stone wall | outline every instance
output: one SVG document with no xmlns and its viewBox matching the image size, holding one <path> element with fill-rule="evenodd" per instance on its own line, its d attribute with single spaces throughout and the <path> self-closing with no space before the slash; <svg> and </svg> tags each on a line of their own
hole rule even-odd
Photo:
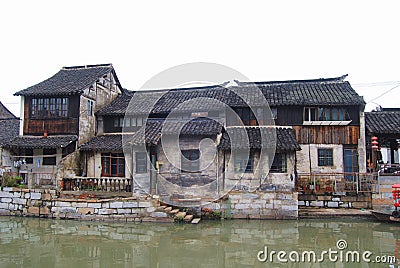
<svg viewBox="0 0 400 268">
<path fill-rule="evenodd" d="M 55 190 L 39 189 L 24 189 L 5 187 L 0 192 L 0 215 L 17 216 L 26 216 L 85 220 L 108 221 L 164 221 L 168 222 L 172 221 L 165 212 L 156 211 L 159 205 L 158 200 L 147 197 L 135 197 L 115 199 L 59 199 Z"/>
<path fill-rule="evenodd" d="M 333 208 L 343 208 L 368 209 L 372 208 L 372 195 L 369 193 L 360 194 L 352 196 L 342 195 L 326 195 L 304 194 L 300 194 L 298 197 L 298 205 L 301 207 L 310 207 Z"/>
<path fill-rule="evenodd" d="M 283 191 L 270 190 L 272 191 L 257 191 L 249 193 L 238 191 L 230 191 L 226 198 L 205 206 L 209 208 L 221 212 L 223 217 L 234 219 L 298 219 L 298 209 L 297 192 L 287 191 L 281 190 Z"/>
</svg>

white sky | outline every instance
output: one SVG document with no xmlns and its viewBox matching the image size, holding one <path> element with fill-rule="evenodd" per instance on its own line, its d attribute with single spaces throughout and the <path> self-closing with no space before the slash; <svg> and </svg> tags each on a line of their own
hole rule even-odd
<svg viewBox="0 0 400 268">
<path fill-rule="evenodd" d="M 62 66 L 113 63 L 122 86 L 131 90 L 139 89 L 152 76 L 172 66 L 199 61 L 223 64 L 239 71 L 254 81 L 305 79 L 340 76 L 347 73 L 347 79 L 367 102 L 399 84 L 400 40 L 399 36 L 400 16 L 400 1 L 307 1 L 141 1 L 137 3 L 133 1 L 39 1 L 2 1 L 0 11 L 1 38 L 0 42 L 1 100 L 14 114 L 19 115 L 19 98 L 12 96 L 15 92 L 40 82 L 56 73 Z M 378 104 L 384 107 L 400 107 L 400 86 L 368 105 L 366 110 L 370 110 Z M 392 82 L 371 86 L 378 82 Z"/>
</svg>

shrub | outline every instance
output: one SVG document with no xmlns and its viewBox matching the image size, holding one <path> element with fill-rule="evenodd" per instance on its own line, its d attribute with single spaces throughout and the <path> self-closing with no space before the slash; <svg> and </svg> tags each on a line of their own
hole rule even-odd
<svg viewBox="0 0 400 268">
<path fill-rule="evenodd" d="M 22 177 L 18 176 L 13 176 L 9 174 L 5 174 L 4 176 L 3 174 L 3 178 L 1 186 L 4 187 L 16 187 L 20 185 L 23 180 Z"/>
</svg>

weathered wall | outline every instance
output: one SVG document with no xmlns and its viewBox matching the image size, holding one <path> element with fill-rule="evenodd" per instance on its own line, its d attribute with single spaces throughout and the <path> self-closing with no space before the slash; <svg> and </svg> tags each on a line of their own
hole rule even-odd
<svg viewBox="0 0 400 268">
<path fill-rule="evenodd" d="M 81 157 L 82 161 L 86 162 L 86 166 L 85 171 L 87 175 L 87 177 L 96 178 L 101 178 L 102 176 L 102 165 L 101 152 L 91 153 L 93 152 L 84 152 L 83 156 Z M 130 178 L 131 176 L 130 177 L 131 171 L 130 173 L 131 158 L 130 154 L 126 154 L 125 157 L 125 178 Z M 123 153 L 120 151 L 115 151 L 115 153 Z"/>
<path fill-rule="evenodd" d="M 131 221 L 172 221 L 165 212 L 155 211 L 158 207 L 158 200 L 145 197 L 136 197 L 116 199 L 59 199 L 55 190 L 50 190 L 38 189 L 34 190 L 13 188 L 9 187 L 0 191 L 0 215 L 25 216 L 30 216 L 69 219 L 94 220 Z"/>
<path fill-rule="evenodd" d="M 296 151 L 297 157 L 297 169 L 299 173 L 314 173 L 312 172 L 321 173 L 339 173 L 344 172 L 343 167 L 343 145 L 335 144 L 323 144 L 325 145 L 317 144 L 311 144 L 309 145 L 301 144 L 301 151 Z M 318 166 L 318 149 L 326 149 L 330 149 L 329 148 L 333 149 L 333 166 Z"/>
<path fill-rule="evenodd" d="M 372 202 L 372 195 L 368 193 L 360 194 L 352 196 L 334 195 L 318 195 L 300 194 L 298 197 L 298 205 L 302 207 L 310 207 L 331 208 L 352 208 L 359 209 L 363 208 L 365 209 L 369 209 L 373 207 Z"/>
<path fill-rule="evenodd" d="M 297 192 L 277 190 L 272 189 L 265 191 L 255 191 L 250 193 L 241 191 L 232 191 L 227 194 L 227 198 L 209 204 L 205 206 L 214 210 L 221 211 L 222 215 L 227 218 L 238 219 L 298 219 L 298 209 Z"/>
</svg>

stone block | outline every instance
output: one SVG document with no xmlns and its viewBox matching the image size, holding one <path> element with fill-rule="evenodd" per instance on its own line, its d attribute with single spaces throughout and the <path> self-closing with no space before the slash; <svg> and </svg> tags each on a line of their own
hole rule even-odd
<svg viewBox="0 0 400 268">
<path fill-rule="evenodd" d="M 123 203 L 122 207 L 125 208 L 137 208 L 138 206 L 138 202 L 123 202 Z"/>
<path fill-rule="evenodd" d="M 41 198 L 43 198 L 41 199 L 47 201 L 52 199 L 51 194 L 47 193 L 46 194 L 42 194 Z"/>
<path fill-rule="evenodd" d="M 250 208 L 250 204 L 244 203 L 246 204 L 240 203 L 238 204 L 236 204 L 234 208 L 237 209 L 248 209 Z"/>
<path fill-rule="evenodd" d="M 116 209 L 120 208 L 123 208 L 123 202 L 111 202 L 110 204 L 110 208 L 118 208 Z"/>
<path fill-rule="evenodd" d="M 4 203 L 8 203 L 12 202 L 12 198 L 1 198 L 1 202 Z"/>
<path fill-rule="evenodd" d="M 78 208 L 77 211 L 79 214 L 86 215 L 90 215 L 94 214 L 94 210 L 96 209 L 92 208 L 88 208 L 90 207 L 85 208 L 81 207 L 82 208 Z"/>
<path fill-rule="evenodd" d="M 0 208 L 0 215 L 9 215 L 10 213 L 11 212 L 7 209 Z"/>
<path fill-rule="evenodd" d="M 132 209 L 128 209 L 118 208 L 117 211 L 118 214 L 131 214 L 132 213 Z"/>
<path fill-rule="evenodd" d="M 260 209 L 263 207 L 261 206 L 263 205 L 259 204 L 252 203 L 251 205 L 250 203 L 250 208 L 255 209 Z"/>
<path fill-rule="evenodd" d="M 42 207 L 39 209 L 40 215 L 49 215 L 51 211 L 50 212 L 50 208 L 46 207 Z"/>
<path fill-rule="evenodd" d="M 150 202 L 148 201 L 139 201 L 138 206 L 138 207 L 142 207 L 140 208 L 144 207 L 145 208 L 150 207 Z"/>
<path fill-rule="evenodd" d="M 34 192 L 32 193 L 31 194 L 31 199 L 36 200 L 42 199 L 41 198 L 41 193 L 40 192 L 38 193 Z"/>
<path fill-rule="evenodd" d="M 151 217 L 158 218 L 163 218 L 167 217 L 167 213 L 163 212 L 152 212 L 151 215 Z"/>
<path fill-rule="evenodd" d="M 259 195 L 258 194 L 248 193 L 243 193 L 242 195 L 242 199 L 247 199 L 251 200 L 254 199 L 258 199 L 259 197 Z"/>
<path fill-rule="evenodd" d="M 0 203 L 0 209 L 8 209 L 9 204 L 7 203 Z"/>
<path fill-rule="evenodd" d="M 89 203 L 88 202 L 87 207 L 90 208 L 100 209 L 102 205 L 101 203 Z"/>
<path fill-rule="evenodd" d="M 115 209 L 111 209 L 103 208 L 101 209 L 99 209 L 98 212 L 99 215 L 107 215 L 116 214 L 117 211 Z"/>
<path fill-rule="evenodd" d="M 108 202 L 104 202 L 104 204 L 103 202 L 101 207 L 104 208 L 110 208 L 110 204 Z"/>
<path fill-rule="evenodd" d="M 305 201 L 298 201 L 298 206 L 305 206 Z"/>
<path fill-rule="evenodd" d="M 6 192 L 12 192 L 13 191 L 13 187 L 3 187 L 3 191 Z"/>
<path fill-rule="evenodd" d="M 39 215 L 39 207 L 35 207 L 31 206 L 32 207 L 28 207 L 28 213 L 30 214 Z"/>
<path fill-rule="evenodd" d="M 87 207 L 88 203 L 86 202 L 72 202 L 71 206 L 74 207 L 79 208 L 83 208 Z"/>
<path fill-rule="evenodd" d="M 327 206 L 331 208 L 335 208 L 339 207 L 339 206 L 338 202 L 327 202 Z"/>
<path fill-rule="evenodd" d="M 12 200 L 14 204 L 18 204 L 25 205 L 27 204 L 27 200 L 23 198 L 13 198 L 13 200 Z"/>
<path fill-rule="evenodd" d="M 4 191 L 0 191 L 0 198 L 9 198 L 13 197 L 13 194 L 9 192 L 7 192 L 3 190 Z"/>
<path fill-rule="evenodd" d="M 145 210 L 149 213 L 154 212 L 156 210 L 155 207 L 149 207 Z"/>
<path fill-rule="evenodd" d="M 30 193 L 25 193 L 24 196 L 25 199 L 30 199 L 30 195 L 31 197 Z"/>
<path fill-rule="evenodd" d="M 69 207 L 72 205 L 70 204 L 72 203 L 68 202 L 57 201 L 55 204 L 56 207 Z"/>
<path fill-rule="evenodd" d="M 368 202 L 353 202 L 352 205 L 353 208 L 367 208 L 369 207 Z"/>
<path fill-rule="evenodd" d="M 77 211 L 77 209 L 73 207 L 59 207 L 58 210 L 59 213 L 76 213 Z"/>
<path fill-rule="evenodd" d="M 298 206 L 294 206 L 282 205 L 281 210 L 282 211 L 296 211 L 298 210 Z"/>
<path fill-rule="evenodd" d="M 21 192 L 14 192 L 13 195 L 13 197 L 21 197 Z"/>
</svg>

